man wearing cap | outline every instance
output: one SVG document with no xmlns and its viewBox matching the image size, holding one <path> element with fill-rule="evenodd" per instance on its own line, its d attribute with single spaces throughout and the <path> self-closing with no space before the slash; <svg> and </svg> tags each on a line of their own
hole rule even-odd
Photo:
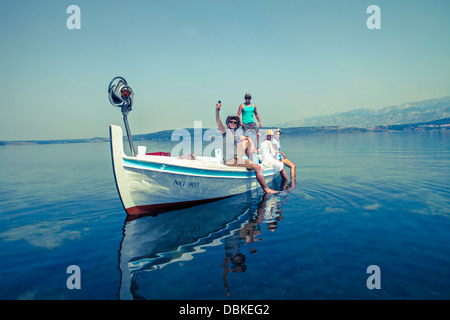
<svg viewBox="0 0 450 320">
<path fill-rule="evenodd" d="M 236 116 L 228 116 L 226 120 L 226 126 L 222 123 L 219 112 L 221 107 L 221 103 L 216 103 L 216 122 L 223 139 L 223 147 L 222 151 L 224 162 L 227 166 L 231 166 L 244 167 L 255 172 L 257 180 L 263 189 L 265 193 L 271 194 L 278 192 L 267 187 L 262 171 L 261 166 L 252 161 L 241 158 L 246 154 L 251 156 L 250 150 L 254 149 L 253 144 L 250 138 L 243 136 L 237 139 L 235 132 L 240 126 L 240 119 Z M 252 160 L 252 157 L 248 158 Z"/>
<path fill-rule="evenodd" d="M 250 93 L 246 93 L 244 97 L 245 103 L 241 104 L 238 109 L 237 115 L 239 118 L 242 113 L 242 119 L 241 124 L 243 127 L 244 133 L 247 137 L 250 133 L 254 133 L 256 136 L 256 145 L 259 150 L 259 143 L 261 134 L 258 129 L 262 127 L 260 118 L 255 105 L 250 102 L 252 97 Z M 254 120 L 254 114 L 259 122 L 259 128 L 256 124 Z"/>
</svg>

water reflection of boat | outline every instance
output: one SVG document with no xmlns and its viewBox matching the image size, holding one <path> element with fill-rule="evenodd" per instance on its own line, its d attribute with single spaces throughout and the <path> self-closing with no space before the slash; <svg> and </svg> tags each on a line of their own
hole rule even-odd
<svg viewBox="0 0 450 320">
<path fill-rule="evenodd" d="M 137 291 L 137 276 L 140 272 L 157 270 L 173 263 L 190 260 L 198 253 L 204 252 L 206 247 L 224 244 L 227 257 L 237 260 L 236 254 L 232 254 L 233 251 L 239 251 L 237 240 L 241 243 L 249 243 L 255 241 L 256 236 L 260 233 L 255 226 L 263 222 L 267 208 L 267 202 L 274 202 L 270 205 L 276 208 L 276 203 L 280 204 L 283 198 L 279 193 L 271 198 L 263 195 L 256 190 L 219 201 L 185 209 L 168 212 L 155 216 L 148 216 L 126 221 L 124 227 L 124 234 L 121 244 L 119 262 L 119 266 L 121 273 L 121 282 L 119 293 L 119 299 L 137 299 L 142 298 Z"/>
</svg>

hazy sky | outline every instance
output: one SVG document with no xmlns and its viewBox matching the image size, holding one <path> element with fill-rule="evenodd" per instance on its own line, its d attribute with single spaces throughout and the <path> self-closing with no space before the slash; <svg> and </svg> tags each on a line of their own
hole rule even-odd
<svg viewBox="0 0 450 320">
<path fill-rule="evenodd" d="M 110 105 L 107 98 L 107 85 L 114 76 L 124 76 L 135 92 L 134 108 L 129 117 L 132 133 L 137 134 L 169 129 L 194 127 L 194 120 L 202 120 L 204 127 L 215 127 L 215 102 L 223 101 L 222 117 L 236 113 L 245 93 L 251 92 L 265 127 L 295 119 L 346 111 L 357 108 L 375 108 L 450 95 L 450 1 L 446 0 L 369 0 L 286 1 L 242 0 L 125 1 L 73 0 L 36 1 L 0 0 L 0 140 L 88 138 L 96 136 L 107 137 L 109 123 L 122 124 L 122 116 L 119 110 Z M 365 23 L 371 15 L 365 12 L 370 5 L 378 5 L 381 10 L 381 30 L 369 30 Z M 81 29 L 70 30 L 66 24 L 68 17 L 67 8 L 73 4 L 79 6 L 81 13 Z"/>
</svg>

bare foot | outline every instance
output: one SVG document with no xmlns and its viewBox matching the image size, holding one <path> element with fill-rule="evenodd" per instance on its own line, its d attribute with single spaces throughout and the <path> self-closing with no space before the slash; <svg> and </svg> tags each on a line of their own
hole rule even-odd
<svg viewBox="0 0 450 320">
<path fill-rule="evenodd" d="M 291 179 L 291 188 L 295 188 L 296 186 L 296 179 L 294 176 L 294 179 Z"/>
<path fill-rule="evenodd" d="M 264 190 L 265 193 L 269 195 L 274 194 L 279 192 L 280 191 L 276 191 L 269 188 L 268 188 Z"/>
</svg>

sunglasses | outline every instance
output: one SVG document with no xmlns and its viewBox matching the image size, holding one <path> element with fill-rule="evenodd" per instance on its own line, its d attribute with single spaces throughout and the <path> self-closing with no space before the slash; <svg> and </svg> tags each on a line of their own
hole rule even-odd
<svg viewBox="0 0 450 320">
<path fill-rule="evenodd" d="M 237 124 L 237 121 L 233 120 L 229 121 L 230 124 Z"/>
</svg>

